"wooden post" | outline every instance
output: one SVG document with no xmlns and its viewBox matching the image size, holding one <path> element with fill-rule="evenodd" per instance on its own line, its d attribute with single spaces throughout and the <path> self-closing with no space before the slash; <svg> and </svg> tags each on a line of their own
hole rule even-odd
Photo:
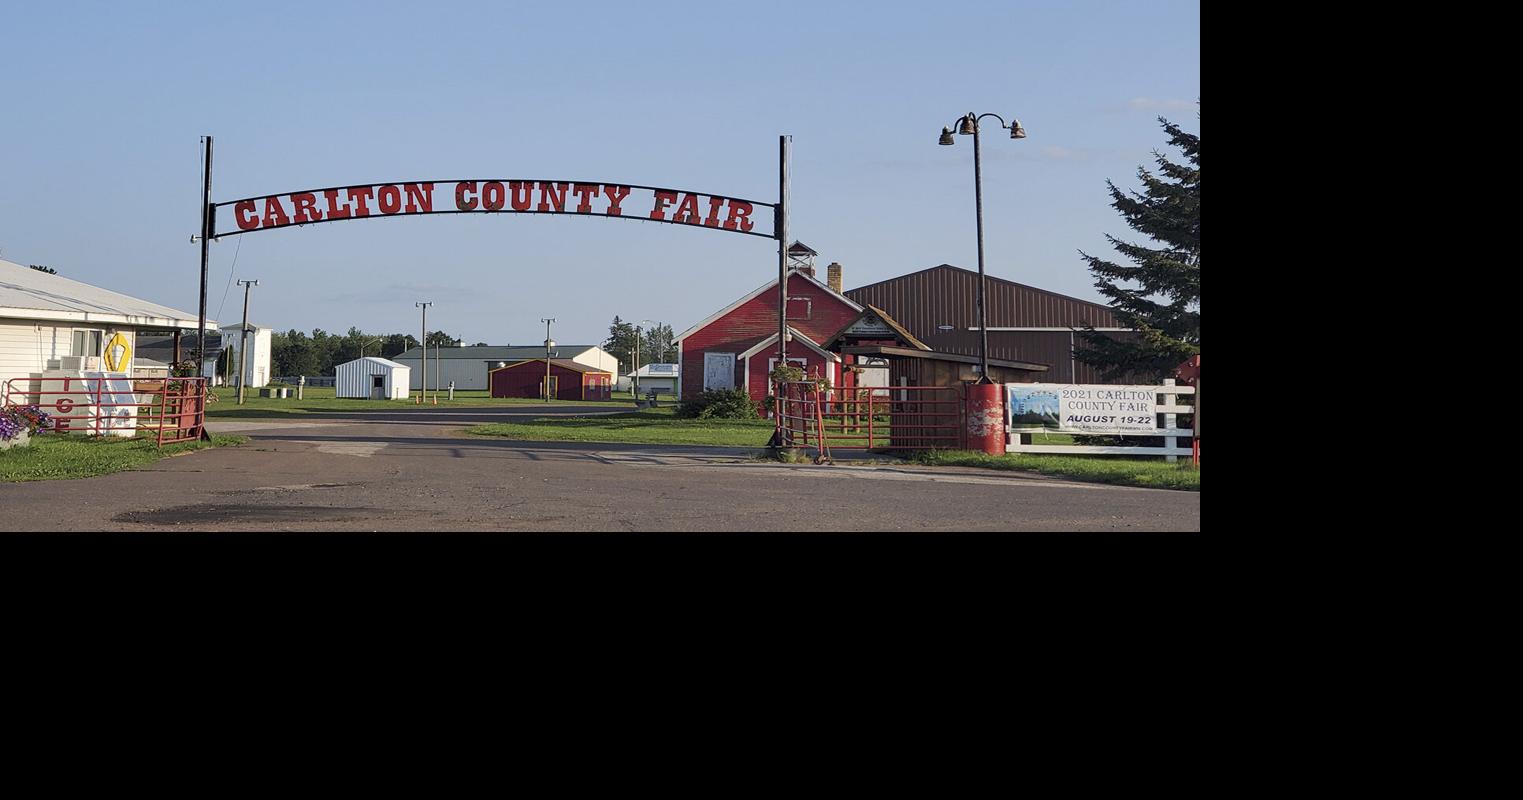
<svg viewBox="0 0 1523 800">
<path fill-rule="evenodd" d="M 1175 413 L 1164 413 L 1164 426 L 1168 429 L 1176 428 L 1177 418 Z M 1168 406 L 1172 406 L 1176 403 L 1177 395 L 1169 393 L 1162 393 L 1163 403 Z M 1177 438 L 1169 435 L 1165 440 L 1165 446 L 1171 449 L 1177 446 Z M 1167 378 L 1162 381 L 1165 386 L 1176 386 L 1176 378 Z M 1170 454 L 1165 456 L 1167 463 L 1174 463 L 1178 462 L 1178 456 Z"/>
</svg>

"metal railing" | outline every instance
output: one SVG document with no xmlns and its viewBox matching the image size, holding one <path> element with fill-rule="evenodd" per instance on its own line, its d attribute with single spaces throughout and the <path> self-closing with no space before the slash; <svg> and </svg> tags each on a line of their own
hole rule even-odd
<svg viewBox="0 0 1523 800">
<path fill-rule="evenodd" d="M 906 450 L 959 449 L 965 447 L 966 417 L 962 386 L 934 387 L 927 386 L 820 388 L 813 381 L 787 382 L 778 396 L 776 412 L 779 417 L 783 445 L 787 447 L 817 448 L 819 459 L 828 459 L 831 448 L 871 450 Z"/>
<path fill-rule="evenodd" d="M 118 377 L 41 377 L 12 379 L 5 382 L 0 400 L 7 407 L 35 405 L 48 414 L 50 432 L 129 437 L 147 434 L 154 438 L 158 446 L 201 438 L 207 400 L 207 379 L 199 377 L 138 378 Z"/>
</svg>

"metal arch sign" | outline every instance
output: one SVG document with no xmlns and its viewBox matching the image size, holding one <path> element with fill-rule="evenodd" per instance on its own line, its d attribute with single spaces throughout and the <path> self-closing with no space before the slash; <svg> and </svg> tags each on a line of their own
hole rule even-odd
<svg viewBox="0 0 1523 800">
<path fill-rule="evenodd" d="M 211 241 L 248 232 L 352 219 L 446 213 L 521 213 L 612 217 L 693 226 L 777 240 L 779 361 L 786 361 L 787 249 L 790 233 L 789 171 L 791 136 L 779 135 L 779 192 L 776 204 L 705 193 L 619 183 L 560 180 L 488 179 L 381 183 L 335 187 L 252 197 L 220 203 L 212 202 L 213 136 L 203 136 L 204 149 L 200 236 L 200 272 L 197 361 L 205 363 L 205 335 Z M 756 228 L 765 216 L 771 216 L 770 230 Z"/>
<path fill-rule="evenodd" d="M 383 183 L 326 188 L 253 197 L 211 204 L 212 240 L 255 231 L 327 222 L 376 217 L 455 213 L 556 214 L 609 217 L 686 225 L 778 239 L 784 226 L 777 220 L 779 205 L 719 195 L 630 184 L 560 180 L 475 179 L 463 180 Z M 771 217 L 761 229 L 757 229 L 762 217 Z"/>
</svg>

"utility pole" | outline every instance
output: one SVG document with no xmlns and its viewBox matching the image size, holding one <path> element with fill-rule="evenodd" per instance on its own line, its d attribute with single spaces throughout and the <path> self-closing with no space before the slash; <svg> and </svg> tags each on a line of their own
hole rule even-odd
<svg viewBox="0 0 1523 800">
<path fill-rule="evenodd" d="M 240 353 L 240 370 L 238 396 L 238 404 L 243 405 L 245 401 L 245 391 L 248 368 L 247 362 L 248 318 L 249 295 L 252 287 L 259 285 L 259 280 L 240 280 L 236 283 L 245 289 L 245 299 L 243 309 L 243 319 L 241 332 Z"/>
<path fill-rule="evenodd" d="M 544 394 L 546 402 L 550 402 L 552 398 L 552 394 L 550 389 L 551 381 L 551 349 L 555 345 L 550 335 L 551 329 L 551 323 L 557 320 L 554 318 L 541 318 L 541 321 L 546 323 L 546 337 L 545 341 L 546 353 L 546 369 L 544 385 Z"/>
<path fill-rule="evenodd" d="M 415 307 L 422 307 L 422 330 L 420 338 L 420 393 L 418 401 L 419 405 L 423 404 L 427 391 L 427 352 L 426 341 L 427 333 L 426 320 L 427 308 L 433 304 L 432 302 L 415 302 Z"/>
</svg>

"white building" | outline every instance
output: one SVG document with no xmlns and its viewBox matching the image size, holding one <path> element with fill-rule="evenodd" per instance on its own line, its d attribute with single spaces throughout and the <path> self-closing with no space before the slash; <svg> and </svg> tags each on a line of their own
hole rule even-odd
<svg viewBox="0 0 1523 800">
<path fill-rule="evenodd" d="M 677 394 L 681 367 L 677 364 L 657 364 L 644 365 L 634 373 L 620 377 L 617 390 L 621 392 L 632 391 L 635 375 L 639 380 L 639 394 L 643 397 L 654 391 L 661 395 L 673 396 Z"/>
<path fill-rule="evenodd" d="M 408 388 L 410 368 L 391 360 L 375 357 L 365 357 L 335 366 L 336 381 L 335 386 L 337 398 L 381 399 L 406 400 L 409 396 Z"/>
<path fill-rule="evenodd" d="M 271 358 L 273 329 L 252 324 L 248 326 L 248 343 L 249 357 L 245 368 L 241 350 L 243 339 L 241 324 L 231 324 L 220 327 L 224 348 L 235 351 L 232 368 L 225 382 L 231 386 L 236 386 L 243 369 L 247 369 L 249 388 L 256 388 L 268 385 L 271 379 Z"/>
<path fill-rule="evenodd" d="M 137 335 L 145 332 L 182 330 L 188 333 L 182 340 L 182 357 L 194 356 L 188 344 L 195 339 L 196 315 L 0 259 L 0 394 L 7 380 L 36 377 L 49 370 L 96 369 L 112 372 L 131 372 L 135 364 Z M 207 330 L 216 331 L 216 323 L 208 319 Z M 132 276 L 121 275 L 123 284 Z"/>
<path fill-rule="evenodd" d="M 458 390 L 489 390 L 488 371 L 521 361 L 546 358 L 543 344 L 522 346 L 486 346 L 429 348 L 427 355 L 428 387 L 446 390 L 452 380 Z M 557 345 L 553 350 L 553 358 L 567 359 L 600 371 L 618 375 L 619 361 L 600 347 L 591 345 Z M 421 389 L 423 379 L 419 358 L 420 348 L 411 348 L 393 359 L 412 368 L 411 389 Z"/>
</svg>

